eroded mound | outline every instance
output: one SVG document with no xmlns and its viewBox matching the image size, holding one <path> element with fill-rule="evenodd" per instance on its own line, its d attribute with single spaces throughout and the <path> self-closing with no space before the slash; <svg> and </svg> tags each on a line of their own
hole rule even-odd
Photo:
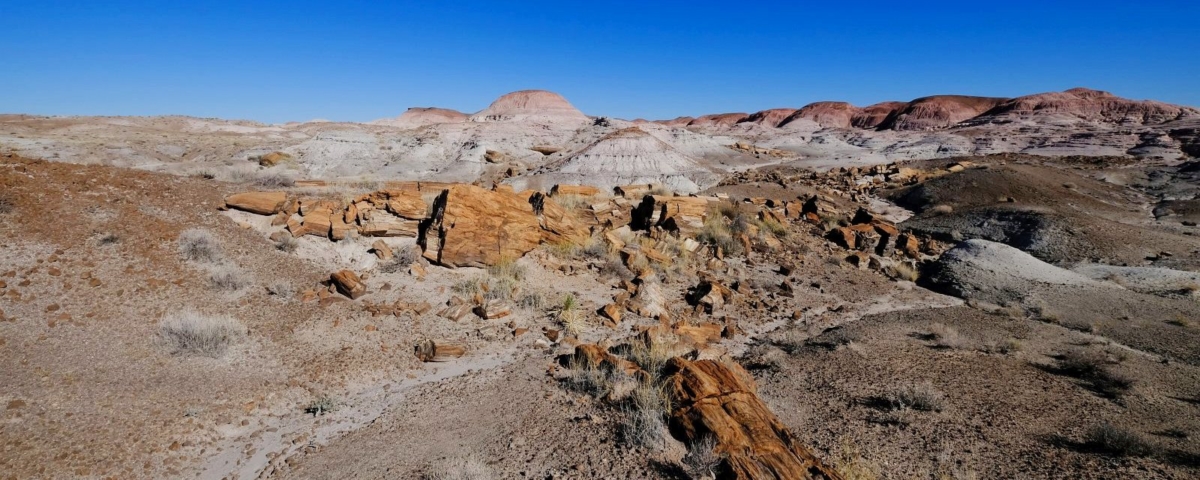
<svg viewBox="0 0 1200 480">
<path fill-rule="evenodd" d="M 470 120 L 474 122 L 505 121 L 567 122 L 585 122 L 589 118 L 572 105 L 563 97 L 556 93 L 543 90 L 524 90 L 503 95 L 485 109 L 471 116 Z"/>
</svg>

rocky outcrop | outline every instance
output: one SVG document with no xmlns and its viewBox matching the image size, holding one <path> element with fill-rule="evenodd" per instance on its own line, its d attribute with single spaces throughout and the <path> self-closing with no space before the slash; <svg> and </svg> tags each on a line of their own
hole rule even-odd
<svg viewBox="0 0 1200 480">
<path fill-rule="evenodd" d="M 588 117 L 578 110 L 559 94 L 542 90 L 526 90 L 510 93 L 502 96 L 485 109 L 469 117 L 470 122 L 523 121 L 545 123 L 581 123 L 590 121 Z"/>
<path fill-rule="evenodd" d="M 852 119 L 862 111 L 856 107 L 846 102 L 825 101 L 827 102 L 817 102 L 804 106 L 782 121 L 778 126 L 782 127 L 801 119 L 811 120 L 823 127 L 850 128 L 852 124 Z"/>
<path fill-rule="evenodd" d="M 988 121 L 1017 116 L 1063 114 L 1087 120 L 1123 124 L 1160 124 L 1187 116 L 1200 115 L 1196 109 L 1152 101 L 1136 101 L 1115 96 L 1108 92 L 1081 88 L 1075 88 L 1062 92 L 1050 92 L 1018 97 L 999 104 L 984 115 Z"/>
<path fill-rule="evenodd" d="M 673 197 L 657 195 L 647 195 L 632 213 L 631 227 L 640 230 L 645 230 L 655 226 L 687 236 L 693 236 L 702 229 L 710 204 L 710 199 L 702 197 Z"/>
<path fill-rule="evenodd" d="M 408 109 L 402 114 L 395 118 L 377 120 L 370 122 L 371 124 L 410 129 L 430 125 L 466 122 L 468 118 L 466 114 L 450 109 L 426 107 L 413 107 Z"/>
<path fill-rule="evenodd" d="M 907 102 L 890 101 L 875 104 L 862 108 L 858 113 L 853 116 L 851 122 L 852 126 L 862 129 L 875 129 L 885 121 L 890 116 L 895 112 L 907 106 Z"/>
<path fill-rule="evenodd" d="M 715 114 L 700 116 L 691 121 L 686 125 L 696 127 L 717 126 L 726 127 L 734 125 L 746 119 L 749 115 L 745 113 L 726 113 L 722 114 Z"/>
<path fill-rule="evenodd" d="M 789 108 L 777 108 L 756 112 L 738 121 L 738 123 L 753 123 L 770 127 L 781 127 L 784 121 L 797 111 L 797 109 Z"/>
<path fill-rule="evenodd" d="M 879 125 L 878 129 L 903 130 L 914 130 L 919 131 L 943 129 L 978 116 L 1008 100 L 1003 98 L 951 95 L 940 95 L 916 99 L 910 102 L 903 108 L 895 111 Z"/>
<path fill-rule="evenodd" d="M 488 190 L 472 185 L 452 185 L 435 200 L 431 216 L 423 222 L 418 240 L 423 249 L 425 258 L 443 265 L 455 267 L 469 266 L 482 267 L 495 264 L 501 261 L 519 258 L 539 245 L 542 239 L 542 230 L 532 205 L 525 199 L 513 194 Z"/>
<path fill-rule="evenodd" d="M 723 478 L 740 479 L 816 479 L 839 480 L 843 477 L 820 461 L 769 409 L 757 395 L 751 375 L 736 364 L 708 360 L 690 361 L 677 357 L 670 361 L 666 370 L 674 407 L 669 420 L 672 434 L 683 441 L 693 441 L 710 434 L 717 442 L 716 451 L 723 455 Z"/>
</svg>

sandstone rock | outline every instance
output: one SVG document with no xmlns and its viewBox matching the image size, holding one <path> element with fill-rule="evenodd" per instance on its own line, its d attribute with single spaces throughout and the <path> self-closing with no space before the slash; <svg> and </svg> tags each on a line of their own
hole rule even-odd
<svg viewBox="0 0 1200 480">
<path fill-rule="evenodd" d="M 902 252 L 909 257 L 915 259 L 920 258 L 920 244 L 917 238 L 913 234 L 906 232 L 897 236 L 896 245 L 896 249 Z"/>
<path fill-rule="evenodd" d="M 279 151 L 275 151 L 258 157 L 258 162 L 260 166 L 267 167 L 272 167 L 291 159 L 292 155 Z"/>
<path fill-rule="evenodd" d="M 675 231 L 685 236 L 694 236 L 702 229 L 709 207 L 709 201 L 703 198 L 691 197 L 671 197 L 655 195 L 646 195 L 632 213 L 631 227 L 636 230 L 646 230 L 658 226 L 670 231 Z"/>
<path fill-rule="evenodd" d="M 544 233 L 542 241 L 555 244 L 565 243 L 580 244 L 585 242 L 590 232 L 588 227 L 570 211 L 559 205 L 551 199 L 538 192 L 534 192 L 529 197 L 528 201 L 538 219 L 539 225 Z"/>
<path fill-rule="evenodd" d="M 366 286 L 354 272 L 349 270 L 341 270 L 331 275 L 331 281 L 336 287 L 339 292 L 352 299 L 357 299 L 367 292 Z"/>
<path fill-rule="evenodd" d="M 226 196 L 225 201 L 226 207 L 245 211 L 262 215 L 271 215 L 281 211 L 287 199 L 287 192 L 245 192 Z"/>
<path fill-rule="evenodd" d="M 475 308 L 474 311 L 480 318 L 489 320 L 506 317 L 512 313 L 512 307 L 508 302 L 497 299 L 487 301 L 483 304 Z"/>
<path fill-rule="evenodd" d="M 435 200 L 432 216 L 424 223 L 417 242 L 422 246 L 425 257 L 440 264 L 453 267 L 470 266 L 481 267 L 515 259 L 536 248 L 542 240 L 542 228 L 531 204 L 517 195 L 495 192 L 471 185 L 452 185 Z"/>
<path fill-rule="evenodd" d="M 671 433 L 685 441 L 694 441 L 705 435 L 712 435 L 717 443 L 717 452 L 725 455 L 723 463 L 730 479 L 807 479 L 842 480 L 842 476 L 819 460 L 769 409 L 758 396 L 751 375 L 736 364 L 708 360 L 690 361 L 677 357 L 669 362 L 666 370 L 674 403 L 670 419 Z"/>
<path fill-rule="evenodd" d="M 577 368 L 594 369 L 600 369 L 608 371 L 619 371 L 632 376 L 641 370 L 639 366 L 632 362 L 614 355 L 598 345 L 592 344 L 581 344 L 576 346 L 571 358 L 572 362 Z"/>
<path fill-rule="evenodd" d="M 416 262 L 411 264 L 408 271 L 409 274 L 420 279 L 424 279 L 427 274 L 427 270 L 424 265 L 420 262 Z"/>
<path fill-rule="evenodd" d="M 619 304 L 614 302 L 606 305 L 599 310 L 598 314 L 607 319 L 611 322 L 611 326 L 615 327 L 621 320 L 623 308 Z"/>
<path fill-rule="evenodd" d="M 586 185 L 578 185 L 558 184 L 551 189 L 550 196 L 567 195 L 574 195 L 588 197 L 597 195 L 601 192 L 597 187 Z"/>
<path fill-rule="evenodd" d="M 647 195 L 652 191 L 663 189 L 663 186 L 658 184 L 632 184 L 630 185 L 626 185 L 614 187 L 614 193 L 627 199 L 641 199 Z"/>
<path fill-rule="evenodd" d="M 469 304 L 463 302 L 449 305 L 438 312 L 437 315 L 441 317 L 446 318 L 455 322 L 461 321 L 467 315 L 473 311 Z"/>
<path fill-rule="evenodd" d="M 382 261 L 389 261 L 394 257 L 394 253 L 390 247 L 382 240 L 376 240 L 372 245 L 372 252 Z"/>
<path fill-rule="evenodd" d="M 427 339 L 426 341 L 418 343 L 414 346 L 414 353 L 419 360 L 423 362 L 440 362 L 461 357 L 465 354 L 466 350 L 464 346 L 432 341 Z"/>
<path fill-rule="evenodd" d="M 418 191 L 390 190 L 386 192 L 387 194 L 386 210 L 399 217 L 411 220 L 421 220 L 425 218 L 427 213 L 428 208 L 426 203 Z"/>
<path fill-rule="evenodd" d="M 416 237 L 419 233 L 420 221 L 402 218 L 382 210 L 370 210 L 360 214 L 363 220 L 359 230 L 362 235 L 376 237 Z"/>
</svg>

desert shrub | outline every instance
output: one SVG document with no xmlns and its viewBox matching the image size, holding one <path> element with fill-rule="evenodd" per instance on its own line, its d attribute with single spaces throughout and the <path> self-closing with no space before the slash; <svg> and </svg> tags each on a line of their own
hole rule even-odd
<svg viewBox="0 0 1200 480">
<path fill-rule="evenodd" d="M 1085 434 L 1084 445 L 1092 450 L 1116 456 L 1143 456 L 1151 453 L 1151 447 L 1148 442 L 1135 432 L 1106 422 L 1090 428 Z"/>
<path fill-rule="evenodd" d="M 657 337 L 653 335 L 649 336 L 647 341 L 635 341 L 631 343 L 628 356 L 630 360 L 637 364 L 654 379 L 658 379 L 669 360 L 675 356 L 670 346 L 678 341 L 672 333 L 667 337 Z"/>
<path fill-rule="evenodd" d="M 847 441 L 843 441 L 841 451 L 835 459 L 833 463 L 833 468 L 846 480 L 876 480 L 881 478 L 880 470 L 879 466 L 865 459 L 858 448 Z"/>
<path fill-rule="evenodd" d="M 584 316 L 579 308 L 579 302 L 573 294 L 567 293 L 560 303 L 557 316 L 565 331 L 577 337 L 581 333 L 584 326 Z"/>
<path fill-rule="evenodd" d="M 293 252 L 299 247 L 299 241 L 290 235 L 284 235 L 275 242 L 275 248 L 278 250 L 289 253 Z"/>
<path fill-rule="evenodd" d="M 892 271 L 896 279 L 915 282 L 919 279 L 919 270 L 914 266 L 906 262 L 898 262 L 892 267 Z"/>
<path fill-rule="evenodd" d="M 292 285 L 284 282 L 276 282 L 267 286 L 267 290 L 268 294 L 286 299 L 292 297 L 295 291 Z"/>
<path fill-rule="evenodd" d="M 717 246 L 722 249 L 725 253 L 730 254 L 740 253 L 742 249 L 741 243 L 736 241 L 730 228 L 723 216 L 717 216 L 709 215 L 705 220 L 701 231 L 697 234 L 696 239 L 701 242 Z"/>
<path fill-rule="evenodd" d="M 490 300 L 511 300 L 514 296 L 518 289 L 518 281 L 511 277 L 499 277 L 491 279 L 488 283 L 488 288 L 484 294 L 484 298 Z"/>
<path fill-rule="evenodd" d="M 969 347 L 970 341 L 964 337 L 954 328 L 941 323 L 936 323 L 930 326 L 928 335 L 932 338 L 935 346 L 939 348 L 952 349 L 959 349 Z"/>
<path fill-rule="evenodd" d="M 693 480 L 712 479 L 716 477 L 716 471 L 722 460 L 722 456 L 716 452 L 717 443 L 713 435 L 703 435 L 687 444 L 688 453 L 681 459 L 681 466 L 685 473 Z"/>
<path fill-rule="evenodd" d="M 222 260 L 222 253 L 219 243 L 209 231 L 201 229 L 189 229 L 181 232 L 178 242 L 179 251 L 181 255 L 185 260 L 209 263 L 216 263 Z"/>
<path fill-rule="evenodd" d="M 318 416 L 330 412 L 334 411 L 338 408 L 338 404 L 335 399 L 327 395 L 323 395 L 315 399 L 305 408 L 304 412 L 314 416 Z"/>
<path fill-rule="evenodd" d="M 469 296 L 472 296 L 483 293 L 484 287 L 485 279 L 478 277 L 467 278 L 452 285 L 451 290 L 456 293 Z"/>
<path fill-rule="evenodd" d="M 621 408 L 621 417 L 620 431 L 621 437 L 627 444 L 635 446 L 658 450 L 666 447 L 667 428 L 664 420 L 670 409 L 670 401 L 664 388 L 651 382 L 642 382 L 632 393 Z"/>
<path fill-rule="evenodd" d="M 390 274 L 405 271 L 414 264 L 422 261 L 421 253 L 416 245 L 397 248 L 393 252 L 394 256 L 390 262 L 382 264 L 378 268 L 379 272 Z"/>
<path fill-rule="evenodd" d="M 209 278 L 211 286 L 215 289 L 223 291 L 238 291 L 248 286 L 251 282 L 247 274 L 239 268 L 229 265 L 223 265 L 214 269 L 210 274 Z"/>
<path fill-rule="evenodd" d="M 607 243 L 603 240 L 597 237 L 592 237 L 581 247 L 580 254 L 586 259 L 606 259 L 612 257 L 612 253 Z"/>
<path fill-rule="evenodd" d="M 514 280 L 521 280 L 525 278 L 526 274 L 526 268 L 522 265 L 517 264 L 513 259 L 502 259 L 494 265 L 488 267 L 487 270 L 492 277 L 503 278 Z"/>
<path fill-rule="evenodd" d="M 636 275 L 628 268 L 624 264 L 619 258 L 609 258 L 602 263 L 599 268 L 600 276 L 613 277 L 623 280 L 632 280 Z"/>
<path fill-rule="evenodd" d="M 1131 389 L 1135 382 L 1132 378 L 1113 371 L 1110 366 L 1109 354 L 1095 349 L 1072 349 L 1061 355 L 1058 359 L 1058 372 L 1079 378 L 1089 383 L 1096 392 L 1113 399 L 1118 399 Z"/>
<path fill-rule="evenodd" d="M 423 480 L 490 480 L 496 478 L 490 467 L 485 463 L 473 456 L 458 456 L 450 458 L 443 459 L 429 467 L 422 477 Z"/>
<path fill-rule="evenodd" d="M 567 375 L 564 381 L 568 389 L 597 398 L 605 398 L 613 389 L 613 382 L 610 373 L 593 365 L 585 365 L 572 358 L 568 364 Z"/>
<path fill-rule="evenodd" d="M 530 291 L 522 294 L 517 300 L 517 306 L 520 308 L 530 310 L 542 310 L 548 306 L 548 301 L 545 294 L 539 291 Z"/>
<path fill-rule="evenodd" d="M 777 238 L 784 238 L 788 236 L 789 232 L 786 226 L 776 221 L 769 218 L 765 218 L 759 221 L 759 226 L 761 230 L 769 233 Z"/>
<path fill-rule="evenodd" d="M 554 202 L 566 209 L 571 210 L 577 210 L 581 208 L 589 206 L 592 199 L 593 198 L 574 194 L 562 194 L 553 197 Z"/>
<path fill-rule="evenodd" d="M 224 354 L 228 347 L 239 340 L 245 331 L 244 327 L 234 318 L 227 316 L 201 314 L 192 310 L 184 310 L 166 315 L 159 323 L 161 337 L 169 347 L 173 354 L 196 355 L 217 358 Z"/>
<path fill-rule="evenodd" d="M 295 184 L 294 178 L 287 174 L 274 170 L 268 170 L 255 176 L 254 183 L 259 186 L 266 188 L 275 188 L 290 187 Z"/>
<path fill-rule="evenodd" d="M 120 242 L 120 236 L 112 232 L 101 235 L 96 241 L 99 246 L 105 246 L 112 245 L 116 244 Z"/>
<path fill-rule="evenodd" d="M 888 402 L 894 410 L 903 410 L 910 409 L 920 411 L 929 411 L 940 412 L 944 407 L 944 395 L 928 383 L 904 385 L 885 396 Z"/>
</svg>

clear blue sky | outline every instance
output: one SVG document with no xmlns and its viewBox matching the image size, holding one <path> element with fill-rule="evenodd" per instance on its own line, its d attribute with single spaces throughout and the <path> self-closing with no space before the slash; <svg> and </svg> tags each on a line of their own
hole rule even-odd
<svg viewBox="0 0 1200 480">
<path fill-rule="evenodd" d="M 1130 97 L 1200 106 L 1200 2 L 1164 1 L 1150 5 L 1105 1 L 1075 2 L 806 2 L 726 1 L 722 2 L 528 1 L 515 2 L 262 1 L 108 1 L 0 0 L 0 113 L 127 115 L 179 114 L 278 122 L 319 118 L 360 121 L 397 115 L 410 106 L 441 106 L 473 113 L 508 91 L 536 88 L 558 91 L 588 115 L 655 118 L 797 106 L 820 100 L 844 100 L 860 105 L 944 93 L 1009 96 L 1086 86 Z"/>
</svg>

